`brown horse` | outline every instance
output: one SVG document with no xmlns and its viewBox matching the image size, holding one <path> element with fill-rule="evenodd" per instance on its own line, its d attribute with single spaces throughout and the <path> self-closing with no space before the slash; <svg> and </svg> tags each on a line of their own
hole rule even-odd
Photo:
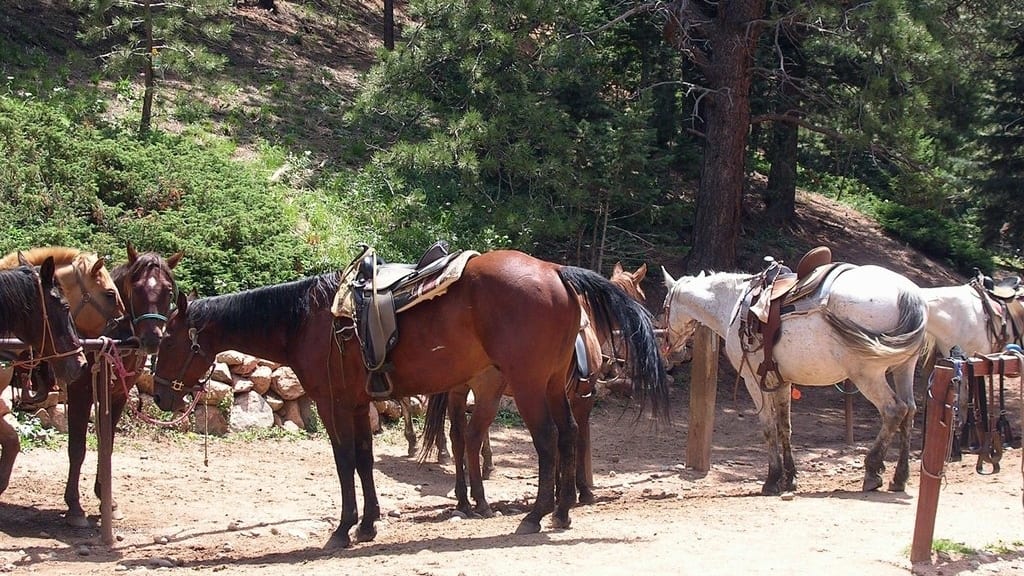
<svg viewBox="0 0 1024 576">
<path fill-rule="evenodd" d="M 145 252 L 140 255 L 130 242 L 127 246 L 128 261 L 111 270 L 111 277 L 128 312 L 106 335 L 115 339 L 137 339 L 139 348 L 120 352 L 121 373 L 115 368 L 110 388 L 110 410 L 109 445 L 113 446 L 113 434 L 128 399 L 128 392 L 135 383 L 148 355 L 156 353 L 177 291 L 172 271 L 183 255 L 179 252 L 165 259 L 157 252 Z M 86 451 L 86 439 L 93 400 L 93 386 L 91 373 L 86 373 L 67 387 L 69 469 L 64 498 L 68 508 L 66 521 L 73 526 L 84 527 L 89 525 L 80 502 L 79 480 Z M 97 498 L 101 498 L 101 485 L 98 475 L 93 487 Z M 112 510 L 117 518 L 117 502 L 111 501 Z M 95 362 L 90 357 L 90 366 Z"/>
<path fill-rule="evenodd" d="M 66 380 L 75 379 L 83 369 L 86 361 L 77 333 L 72 325 L 69 307 L 55 278 L 55 264 L 52 257 L 45 258 L 38 271 L 22 256 L 17 267 L 0 271 L 0 335 L 11 334 L 30 346 L 33 352 L 32 363 L 51 361 L 57 377 Z M 7 418 L 9 409 L 4 401 L 0 401 L 0 494 L 6 490 L 20 446 L 18 434 Z M 6 386 L 5 382 L 0 388 L 1 393 Z"/>
<path fill-rule="evenodd" d="M 56 266 L 56 277 L 71 308 L 72 319 L 80 337 L 96 339 L 125 315 L 125 307 L 103 260 L 95 254 L 68 247 L 41 247 L 31 249 L 23 253 L 28 262 L 38 266 L 51 256 Z M 8 269 L 18 265 L 18 253 L 12 253 L 0 259 L 0 269 Z"/>
<path fill-rule="evenodd" d="M 576 499 L 571 477 L 562 479 L 555 502 L 555 457 L 563 470 L 575 469 L 575 427 L 565 392 L 580 315 L 577 293 L 594 303 L 599 326 L 621 325 L 629 337 L 638 396 L 650 403 L 658 417 L 667 418 L 667 388 L 649 314 L 597 273 L 546 262 L 515 251 L 494 251 L 470 259 L 460 280 L 449 287 L 446 294 L 415 306 L 398 316 L 399 341 L 391 353 L 395 397 L 444 392 L 488 370 L 497 370 L 514 393 L 520 411 L 534 439 L 540 471 L 537 501 L 516 532 L 538 532 L 542 517 L 553 511 L 555 526 L 569 526 L 568 510 Z M 373 539 L 379 508 L 372 476 L 373 456 L 366 368 L 351 318 L 335 318 L 330 306 L 343 281 L 337 273 L 188 303 L 183 294 L 178 297 L 178 310 L 170 316 L 155 368 L 155 402 L 166 411 L 182 404 L 184 395 L 197 390 L 217 351 L 235 349 L 291 366 L 314 402 L 332 445 L 343 501 L 340 523 L 327 546 L 350 546 L 349 530 L 358 523 L 357 540 Z M 354 476 L 359 473 L 364 505 L 361 523 L 357 509 Z"/>
<path fill-rule="evenodd" d="M 464 513 L 490 517 L 494 515 L 486 499 L 482 481 L 494 470 L 488 431 L 497 414 L 501 397 L 511 393 L 500 376 L 493 373 L 486 373 L 445 394 L 433 395 L 429 401 L 425 421 L 423 458 L 427 457 L 431 446 L 443 444 L 444 419 L 446 412 L 451 423 L 450 432 L 455 469 L 457 509 Z M 581 317 L 579 332 L 587 357 L 574 363 L 574 367 L 584 363 L 587 370 L 573 370 L 568 379 L 565 390 L 577 426 L 575 481 L 579 501 L 585 504 L 594 503 L 590 425 L 590 415 L 596 398 L 595 388 L 605 369 L 603 349 L 606 345 L 612 349 L 609 357 L 615 358 L 615 346 L 608 331 L 599 330 L 592 320 L 594 313 L 588 301 L 580 297 Z M 626 272 L 617 262 L 609 281 L 641 305 L 646 298 L 640 285 L 646 273 L 646 263 L 633 272 Z M 474 409 L 467 425 L 467 396 L 471 389 L 474 395 Z M 467 495 L 467 465 L 469 485 L 476 506 L 471 507 Z"/>
</svg>

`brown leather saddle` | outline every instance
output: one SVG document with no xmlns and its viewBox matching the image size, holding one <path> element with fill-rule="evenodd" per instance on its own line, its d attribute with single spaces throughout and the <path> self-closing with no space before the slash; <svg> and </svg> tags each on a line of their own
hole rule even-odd
<svg viewBox="0 0 1024 576">
<path fill-rule="evenodd" d="M 827 292 L 828 287 L 838 274 L 854 266 L 844 263 L 832 261 L 831 250 L 823 245 L 811 250 L 802 257 L 795 273 L 781 262 L 770 257 L 766 257 L 767 267 L 752 280 L 751 287 L 746 299 L 747 308 L 740 326 L 742 347 L 746 355 L 763 349 L 763 359 L 756 370 L 761 388 L 772 392 L 765 384 L 768 372 L 774 373 L 779 383 L 784 382 L 773 355 L 773 348 L 779 337 L 783 315 L 798 311 L 800 302 L 819 292 Z"/>
<path fill-rule="evenodd" d="M 459 277 L 466 260 L 477 253 L 470 251 L 449 252 L 447 242 L 439 241 L 430 247 L 416 264 L 389 263 L 380 258 L 370 247 L 363 245 L 363 251 L 353 262 L 346 274 L 351 309 L 342 315 L 352 317 L 368 372 L 366 391 L 374 400 L 391 397 L 393 386 L 389 373 L 394 368 L 386 356 L 398 342 L 397 314 L 419 303 L 440 295 Z"/>
<path fill-rule="evenodd" d="M 979 294 L 987 317 L 990 336 L 994 344 L 994 350 L 1002 350 L 1008 343 L 1024 344 L 1024 307 L 1019 298 L 1024 292 L 1024 286 L 1019 276 L 1010 276 L 996 280 L 975 269 L 975 276 L 969 283 Z"/>
</svg>

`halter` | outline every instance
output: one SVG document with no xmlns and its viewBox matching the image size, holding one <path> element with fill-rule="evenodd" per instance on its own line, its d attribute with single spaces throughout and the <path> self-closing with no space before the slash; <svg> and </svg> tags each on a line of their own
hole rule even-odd
<svg viewBox="0 0 1024 576">
<path fill-rule="evenodd" d="M 77 317 L 87 305 L 91 305 L 102 317 L 108 319 L 104 331 L 108 330 L 115 326 L 121 317 L 113 317 L 116 311 L 113 307 L 109 307 L 100 304 L 97 300 L 93 299 L 83 279 L 83 275 L 77 266 L 73 266 L 75 273 L 75 279 L 82 296 L 80 301 L 71 314 L 73 320 L 77 321 Z"/>
<path fill-rule="evenodd" d="M 186 388 L 183 381 L 184 375 L 194 359 L 203 353 L 202 349 L 198 342 L 198 335 L 201 330 L 191 326 L 188 331 L 189 337 L 191 341 L 190 354 L 188 358 L 181 368 L 177 376 L 174 380 L 168 380 L 159 376 L 154 373 L 154 382 L 163 386 L 168 386 L 175 392 L 189 393 L 200 392 L 204 391 L 205 385 L 209 380 L 212 375 L 212 373 L 203 380 L 194 385 L 190 386 Z"/>
<path fill-rule="evenodd" d="M 133 328 L 141 322 L 147 320 L 155 320 L 159 322 L 166 323 L 169 317 L 159 313 L 148 313 L 136 315 L 134 311 L 134 294 L 128 301 L 129 307 L 129 311 L 131 318 L 131 324 Z M 175 281 L 171 279 L 172 290 L 170 302 L 175 302 L 178 294 L 178 288 Z M 132 290 L 127 290 L 128 294 L 132 294 Z"/>
<path fill-rule="evenodd" d="M 35 276 L 37 291 L 41 308 L 43 327 L 42 347 L 48 340 L 53 351 L 52 355 L 36 357 L 32 353 L 32 357 L 28 360 L 17 360 L 11 363 L 13 367 L 31 370 L 40 364 L 49 360 L 62 358 L 75 355 L 82 353 L 83 349 L 81 345 L 73 349 L 63 352 L 57 352 L 56 342 L 47 310 L 44 291 L 41 278 L 37 273 Z M 30 355 L 33 349 L 30 346 Z"/>
</svg>

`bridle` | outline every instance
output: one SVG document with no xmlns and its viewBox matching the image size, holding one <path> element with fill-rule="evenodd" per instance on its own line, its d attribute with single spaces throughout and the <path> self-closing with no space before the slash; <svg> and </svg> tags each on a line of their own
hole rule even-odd
<svg viewBox="0 0 1024 576">
<path fill-rule="evenodd" d="M 132 277 L 128 276 L 129 286 L 125 291 L 129 296 L 127 304 L 128 305 L 131 324 L 134 334 L 134 329 L 140 322 L 148 320 L 154 320 L 166 324 L 168 317 L 162 314 L 154 312 L 136 315 L 134 308 L 134 291 L 130 289 Z M 178 294 L 178 288 L 176 283 L 171 277 L 170 281 L 172 288 L 170 302 L 175 302 Z M 157 268 L 161 273 L 165 272 L 154 264 L 149 268 Z M 148 274 L 142 278 L 148 278 Z"/>
<path fill-rule="evenodd" d="M 186 388 L 183 381 L 185 374 L 192 363 L 197 357 L 205 355 L 198 341 L 198 336 L 201 330 L 194 327 L 189 327 L 188 332 L 191 343 L 190 348 L 190 353 L 186 361 L 182 365 L 176 378 L 172 380 L 168 380 L 154 373 L 154 383 L 163 386 L 169 387 L 174 391 L 184 394 L 201 392 L 204 391 L 206 383 L 210 380 L 212 373 L 203 380 Z"/>
<path fill-rule="evenodd" d="M 35 281 L 40 304 L 43 327 L 42 344 L 44 348 L 48 340 L 53 354 L 36 357 L 30 347 L 31 357 L 27 360 L 17 360 L 12 363 L 14 367 L 32 370 L 40 364 L 47 361 L 75 355 L 82 353 L 83 347 L 80 345 L 72 349 L 62 352 L 57 352 L 56 342 L 53 329 L 47 310 L 44 290 L 41 277 L 35 273 Z"/>
<path fill-rule="evenodd" d="M 93 298 L 83 278 L 83 274 L 78 266 L 72 266 L 75 272 L 75 280 L 78 288 L 81 294 L 81 299 L 71 313 L 72 320 L 77 322 L 78 315 L 88 306 L 93 307 L 102 317 L 107 319 L 104 332 L 114 327 L 121 319 L 121 317 L 115 317 L 116 307 L 106 305 Z"/>
</svg>

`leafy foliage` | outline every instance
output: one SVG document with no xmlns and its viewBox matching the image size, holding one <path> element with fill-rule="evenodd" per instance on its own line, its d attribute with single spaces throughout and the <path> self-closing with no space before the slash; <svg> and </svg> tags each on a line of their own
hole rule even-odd
<svg viewBox="0 0 1024 576">
<path fill-rule="evenodd" d="M 183 287 L 195 288 L 202 294 L 221 293 L 294 279 L 316 263 L 312 247 L 297 234 L 299 213 L 287 188 L 270 182 L 263 171 L 230 159 L 231 146 L 221 149 L 186 138 L 154 133 L 142 141 L 97 119 L 94 108 L 83 107 L 81 97 L 70 95 L 44 101 L 33 98 L 2 97 L 0 103 L 0 173 L 5 183 L 0 190 L 0 228 L 6 232 L 0 238 L 0 249 L 5 253 L 13 249 L 52 244 L 75 246 L 120 258 L 127 242 L 166 254 L 183 249 L 187 256 L 174 273 Z"/>
</svg>

